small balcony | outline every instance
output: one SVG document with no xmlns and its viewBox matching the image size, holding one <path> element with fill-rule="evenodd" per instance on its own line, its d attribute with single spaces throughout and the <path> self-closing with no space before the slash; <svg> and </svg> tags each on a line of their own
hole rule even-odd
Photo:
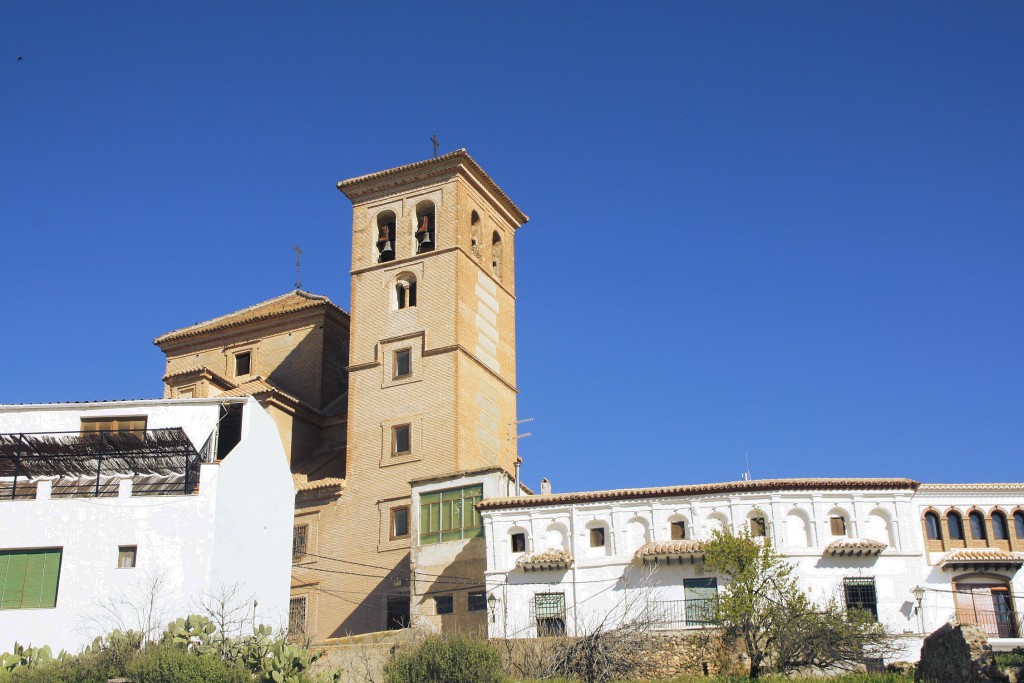
<svg viewBox="0 0 1024 683">
<path fill-rule="evenodd" d="M 181 428 L 147 430 L 143 429 L 79 432 L 0 433 L 0 500 L 29 500 L 38 498 L 43 490 L 52 498 L 115 497 L 121 494 L 123 480 L 130 479 L 132 496 L 173 495 L 190 495 L 198 489 L 200 464 L 208 458 L 212 435 L 201 451 L 197 450 Z"/>
<path fill-rule="evenodd" d="M 718 598 L 695 598 L 686 600 L 664 601 L 648 601 L 645 617 L 653 630 L 672 630 L 690 628 L 702 628 L 718 625 L 717 615 L 718 603 Z"/>
</svg>

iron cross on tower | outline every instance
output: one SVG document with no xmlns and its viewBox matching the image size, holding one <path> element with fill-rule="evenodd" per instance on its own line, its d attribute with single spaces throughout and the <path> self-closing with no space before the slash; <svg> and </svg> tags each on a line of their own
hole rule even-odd
<svg viewBox="0 0 1024 683">
<path fill-rule="evenodd" d="M 303 252 L 298 244 L 292 247 L 296 254 L 296 266 L 297 278 L 295 284 L 295 288 L 298 290 L 302 288 L 301 277 L 301 256 Z"/>
</svg>

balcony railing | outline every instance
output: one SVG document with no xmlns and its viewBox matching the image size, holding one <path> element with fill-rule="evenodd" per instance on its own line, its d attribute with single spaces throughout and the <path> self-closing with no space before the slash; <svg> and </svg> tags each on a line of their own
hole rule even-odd
<svg viewBox="0 0 1024 683">
<path fill-rule="evenodd" d="M 978 626 L 988 637 L 1001 638 L 1019 638 L 1024 628 L 1024 620 L 1012 612 L 1004 612 L 957 609 L 956 614 L 956 620 L 963 625 L 970 624 Z"/>
<path fill-rule="evenodd" d="M 704 598 L 698 599 L 667 601 L 650 601 L 647 605 L 647 617 L 652 629 L 663 630 L 713 626 L 717 624 L 717 598 Z"/>
<path fill-rule="evenodd" d="M 114 497 L 119 495 L 120 479 L 132 478 L 132 495 L 185 495 L 193 493 L 198 486 L 200 465 L 204 458 L 180 428 L 167 429 L 79 432 L 14 433 L 0 434 L 0 499 L 20 500 L 37 498 L 39 481 L 50 480 L 51 498 L 88 497 Z"/>
</svg>

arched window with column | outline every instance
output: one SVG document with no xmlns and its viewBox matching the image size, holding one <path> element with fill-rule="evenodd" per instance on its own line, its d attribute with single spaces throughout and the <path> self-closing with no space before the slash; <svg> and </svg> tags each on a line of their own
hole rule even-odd
<svg viewBox="0 0 1024 683">
<path fill-rule="evenodd" d="M 377 253 L 377 262 L 387 262 L 395 259 L 395 241 L 397 220 L 394 211 L 386 210 L 379 213 L 376 218 L 377 235 L 375 244 Z"/>
<path fill-rule="evenodd" d="M 1016 538 L 1020 540 L 1024 540 L 1024 511 L 1015 511 L 1013 515 L 1014 525 Z"/>
<path fill-rule="evenodd" d="M 417 306 L 417 280 L 414 274 L 408 273 L 403 273 L 395 278 L 393 308 L 396 310 L 400 310 Z"/>
<path fill-rule="evenodd" d="M 416 226 L 414 235 L 416 240 L 416 254 L 432 251 L 435 247 L 435 207 L 433 203 L 427 199 L 417 204 L 416 209 Z"/>
</svg>

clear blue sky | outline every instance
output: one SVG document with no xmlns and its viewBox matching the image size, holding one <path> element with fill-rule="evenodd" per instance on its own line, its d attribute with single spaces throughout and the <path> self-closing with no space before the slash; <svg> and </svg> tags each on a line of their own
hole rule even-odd
<svg viewBox="0 0 1024 683">
<path fill-rule="evenodd" d="M 464 146 L 533 220 L 517 235 L 520 416 L 537 418 L 522 446 L 526 482 L 551 477 L 556 491 L 738 479 L 748 452 L 753 476 L 908 476 L 928 481 L 1024 480 L 1024 233 L 1024 2 L 391 3 L 9 2 L 0 5 L 0 287 L 0 403 L 151 397 L 161 394 L 162 354 L 150 341 L 159 334 L 279 295 L 293 287 L 295 243 L 303 247 L 303 287 L 349 307 L 350 204 L 333 186 L 338 180 L 428 158 L 435 132 L 445 152 Z"/>
</svg>

